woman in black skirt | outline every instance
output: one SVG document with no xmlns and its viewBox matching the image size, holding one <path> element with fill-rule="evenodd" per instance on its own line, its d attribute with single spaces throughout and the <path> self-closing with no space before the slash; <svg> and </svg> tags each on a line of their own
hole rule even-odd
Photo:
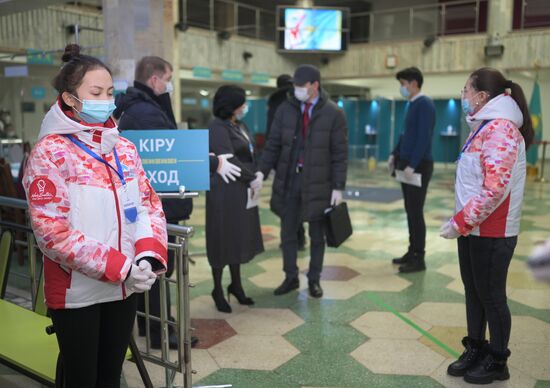
<svg viewBox="0 0 550 388">
<path fill-rule="evenodd" d="M 245 91 L 238 86 L 226 85 L 219 88 L 214 98 L 213 105 L 214 118 L 209 125 L 209 134 L 210 152 L 216 155 L 233 155 L 229 161 L 241 168 L 241 176 L 234 181 L 224 182 L 219 174 L 211 174 L 210 189 L 206 196 L 206 234 L 207 256 L 212 269 L 214 285 L 212 295 L 218 311 L 230 313 L 232 309 L 225 297 L 222 282 L 223 268 L 228 264 L 231 274 L 231 283 L 227 288 L 228 295 L 233 294 L 241 304 L 250 305 L 255 302 L 246 295 L 242 286 L 240 268 L 242 263 L 247 263 L 264 250 L 257 206 L 247 209 L 248 198 L 251 194 L 257 197 L 262 187 L 262 179 L 257 176 L 256 161 L 251 135 L 241 121 L 248 110 Z"/>
</svg>

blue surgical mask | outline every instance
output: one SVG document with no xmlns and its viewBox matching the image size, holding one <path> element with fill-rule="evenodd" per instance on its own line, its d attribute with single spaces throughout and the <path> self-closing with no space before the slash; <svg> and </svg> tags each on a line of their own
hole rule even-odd
<svg viewBox="0 0 550 388">
<path fill-rule="evenodd" d="M 404 85 L 400 87 L 400 93 L 404 98 L 408 98 L 410 94 L 409 90 Z"/>
<path fill-rule="evenodd" d="M 245 105 L 243 109 L 240 113 L 236 115 L 237 120 L 241 121 L 246 115 L 248 113 L 249 109 L 248 105 Z"/>
<path fill-rule="evenodd" d="M 468 99 L 464 98 L 462 98 L 461 101 L 461 106 L 464 113 L 467 116 L 472 114 L 473 110 Z"/>
<path fill-rule="evenodd" d="M 82 103 L 81 111 L 77 111 L 81 119 L 90 124 L 105 123 L 109 118 L 113 112 L 116 108 L 115 104 L 114 99 L 106 100 L 81 100 L 74 96 L 73 97 Z"/>
</svg>

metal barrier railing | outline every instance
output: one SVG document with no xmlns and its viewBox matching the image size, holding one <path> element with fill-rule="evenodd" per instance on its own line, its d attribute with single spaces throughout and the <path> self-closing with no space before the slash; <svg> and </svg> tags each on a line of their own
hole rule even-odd
<svg viewBox="0 0 550 388">
<path fill-rule="evenodd" d="M 486 11 L 488 0 L 456 0 L 447 2 L 434 4 L 426 4 L 364 12 L 351 13 L 351 43 L 375 42 L 393 40 L 423 38 L 456 34 L 485 32 L 487 20 Z"/>
<path fill-rule="evenodd" d="M 174 236 L 177 241 L 168 243 L 168 249 L 175 252 L 175 268 L 176 276 L 175 280 L 167 278 L 163 275 L 159 276 L 160 286 L 160 317 L 152 316 L 149 312 L 148 293 L 145 293 L 145 313 L 138 312 L 138 316 L 144 317 L 146 324 L 146 343 L 145 350 L 139 349 L 140 358 L 165 368 L 165 375 L 166 387 L 174 387 L 174 380 L 177 372 L 181 372 L 183 376 L 183 388 L 192 388 L 192 375 L 197 372 L 192 370 L 191 357 L 191 330 L 189 288 L 193 287 L 189 280 L 189 263 L 188 240 L 194 235 L 193 227 L 167 224 L 168 236 Z M 24 231 L 28 240 L 17 242 L 27 248 L 27 257 L 29 261 L 29 275 L 31 286 L 31 300 L 34 307 L 37 293 L 37 286 L 38 282 L 36 256 L 36 244 L 32 230 L 30 226 L 28 214 L 26 214 L 24 226 L 10 221 L 0 220 L 0 227 L 6 229 Z M 150 321 L 159 322 L 161 329 L 161 352 L 160 356 L 152 352 L 150 346 Z M 172 283 L 177 288 L 176 316 L 174 321 L 170 320 L 166 302 L 166 297 Z M 28 210 L 28 203 L 24 200 L 0 196 L 0 207 Z M 170 359 L 169 344 L 169 327 L 173 327 L 178 336 L 177 360 Z M 189 198 L 198 196 L 198 193 L 186 193 L 182 187 L 179 193 L 166 193 L 158 194 L 162 198 Z"/>
<path fill-rule="evenodd" d="M 542 150 L 541 167 L 540 174 L 536 179 L 537 182 L 548 182 L 546 178 L 545 179 L 545 174 L 546 154 L 546 148 L 549 143 L 550 145 L 550 141 L 541 141 L 536 143 L 536 145 L 542 145 Z"/>
<path fill-rule="evenodd" d="M 36 250 L 37 246 L 34 242 L 34 235 L 30 225 L 29 218 L 27 212 L 28 206 L 26 201 L 20 199 L 8 197 L 0 196 L 0 207 L 16 209 L 25 211 L 25 225 L 18 224 L 14 222 L 0 220 L 0 227 L 26 233 L 26 241 L 15 241 L 15 244 L 26 247 L 27 249 L 27 257 L 29 261 L 29 276 L 31 291 L 31 302 L 34 307 L 36 300 L 38 279 L 37 275 Z"/>
<path fill-rule="evenodd" d="M 140 350 L 142 358 L 165 368 L 165 375 L 166 387 L 173 387 L 176 372 L 182 372 L 184 380 L 184 388 L 192 387 L 192 374 L 197 373 L 192 370 L 191 359 L 191 323 L 190 319 L 189 288 L 193 287 L 189 280 L 189 266 L 188 239 L 193 236 L 194 231 L 192 227 L 168 224 L 168 235 L 177 237 L 175 243 L 168 243 L 168 249 L 175 251 L 175 266 L 176 280 L 167 278 L 163 275 L 159 276 L 160 288 L 160 317 L 152 316 L 149 311 L 149 292 L 145 293 L 145 313 L 138 311 L 137 315 L 145 318 L 146 346 L 145 350 Z M 160 357 L 152 352 L 150 346 L 150 326 L 151 320 L 160 323 L 161 345 L 161 352 Z M 176 314 L 175 321 L 170 320 L 170 313 L 166 302 L 171 283 L 177 288 Z M 169 326 L 176 330 L 178 339 L 177 360 L 171 360 L 169 349 Z"/>
</svg>

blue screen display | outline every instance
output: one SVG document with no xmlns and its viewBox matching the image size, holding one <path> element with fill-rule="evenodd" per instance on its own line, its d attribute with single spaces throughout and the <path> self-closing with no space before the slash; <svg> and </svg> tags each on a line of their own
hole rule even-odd
<svg viewBox="0 0 550 388">
<path fill-rule="evenodd" d="M 287 8 L 284 14 L 285 29 L 284 34 L 284 50 L 313 50 L 336 51 L 342 50 L 342 10 L 316 9 L 309 9 Z"/>
</svg>

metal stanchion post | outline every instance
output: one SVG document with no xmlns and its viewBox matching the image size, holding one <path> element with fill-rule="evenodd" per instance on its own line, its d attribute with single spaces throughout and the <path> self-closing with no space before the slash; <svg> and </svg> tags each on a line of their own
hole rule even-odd
<svg viewBox="0 0 550 388">
<path fill-rule="evenodd" d="M 144 292 L 144 307 L 145 317 L 143 317 L 143 318 L 145 322 L 145 335 L 146 349 L 146 353 L 149 354 L 151 350 L 150 345 L 150 322 L 149 295 L 149 291 Z"/>
<path fill-rule="evenodd" d="M 37 275 L 36 266 L 37 268 L 36 259 L 36 253 L 34 235 L 31 231 L 27 235 L 27 250 L 29 262 L 30 271 L 31 291 L 31 300 L 32 306 L 36 306 L 37 284 Z"/>
<path fill-rule="evenodd" d="M 183 300 L 184 317 L 185 341 L 184 347 L 185 379 L 185 388 L 192 388 L 192 374 L 197 373 L 192 369 L 191 358 L 191 332 L 190 301 L 189 293 L 191 285 L 189 279 L 189 265 L 188 242 L 188 238 L 182 238 L 183 246 L 183 288 L 185 293 Z"/>
<path fill-rule="evenodd" d="M 189 283 L 188 274 L 189 266 L 187 250 L 187 240 L 179 235 L 175 241 L 179 246 L 177 254 L 177 278 L 178 290 L 177 301 L 178 311 L 177 311 L 179 323 L 178 327 L 180 331 L 178 336 L 179 342 L 178 352 L 180 353 L 179 357 L 183 362 L 182 368 L 184 383 L 184 388 L 192 388 L 192 374 L 193 372 L 191 364 L 191 335 L 189 303 Z"/>
<path fill-rule="evenodd" d="M 166 294 L 167 290 L 165 276 L 162 274 L 159 278 L 160 292 L 160 320 L 161 342 L 161 354 L 162 360 L 169 361 L 169 337 L 167 320 L 168 312 L 167 314 L 166 298 Z M 166 388 L 172 388 L 172 379 L 171 374 L 169 368 L 165 368 L 165 372 Z"/>
<path fill-rule="evenodd" d="M 546 151 L 546 147 L 548 143 L 548 141 L 543 141 L 542 144 L 543 148 L 541 166 L 541 171 L 540 175 L 535 181 L 543 183 L 547 181 L 544 175 L 545 163 Z"/>
</svg>

